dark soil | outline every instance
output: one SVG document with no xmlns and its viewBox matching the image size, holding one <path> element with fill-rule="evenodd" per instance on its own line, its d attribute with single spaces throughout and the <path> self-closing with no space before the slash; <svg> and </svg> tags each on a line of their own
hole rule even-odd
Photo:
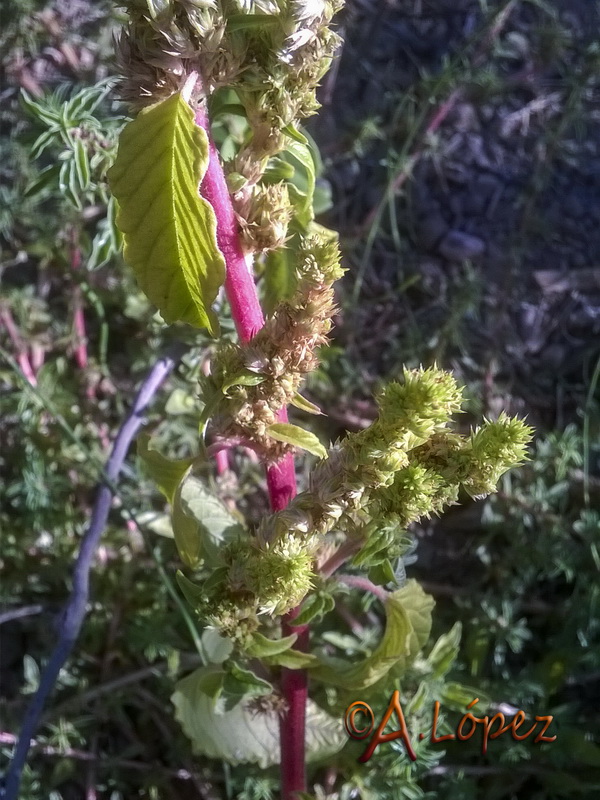
<svg viewBox="0 0 600 800">
<path fill-rule="evenodd" d="M 325 81 L 321 98 L 324 106 L 312 129 L 323 153 L 335 205 L 325 222 L 341 231 L 350 267 L 345 286 L 358 303 L 350 303 L 338 338 L 359 371 L 374 379 L 393 373 L 403 361 L 439 359 L 488 388 L 483 411 L 494 411 L 494 402 L 525 409 L 548 426 L 564 423 L 581 403 L 599 353 L 600 311 L 600 166 L 599 5 L 582 0 L 553 2 L 549 13 L 530 3 L 489 3 L 487 15 L 473 0 L 433 0 L 418 2 L 351 0 L 339 28 L 345 39 L 341 57 Z"/>
</svg>

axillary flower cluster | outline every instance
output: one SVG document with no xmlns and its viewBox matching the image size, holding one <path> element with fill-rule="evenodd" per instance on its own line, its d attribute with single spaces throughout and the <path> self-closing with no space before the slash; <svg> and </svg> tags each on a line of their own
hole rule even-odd
<svg viewBox="0 0 600 800">
<path fill-rule="evenodd" d="M 296 252 L 296 290 L 289 300 L 281 302 L 267 319 L 264 326 L 247 345 L 225 343 L 217 351 L 211 375 L 204 378 L 202 388 L 205 401 L 210 404 L 215 397 L 220 398 L 213 423 L 215 434 L 225 442 L 241 443 L 251 447 L 267 462 L 275 462 L 293 449 L 292 445 L 277 441 L 269 433 L 269 426 L 276 422 L 279 411 L 290 403 L 298 402 L 298 391 L 306 374 L 314 370 L 318 364 L 316 348 L 327 343 L 335 307 L 333 284 L 344 272 L 339 263 L 340 255 L 336 239 L 326 229 L 316 230 L 302 238 Z"/>
</svg>

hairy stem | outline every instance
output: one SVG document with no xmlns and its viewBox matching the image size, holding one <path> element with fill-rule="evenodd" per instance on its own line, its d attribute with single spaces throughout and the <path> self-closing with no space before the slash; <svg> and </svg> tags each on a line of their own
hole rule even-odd
<svg viewBox="0 0 600 800">
<path fill-rule="evenodd" d="M 237 221 L 217 149 L 210 135 L 208 118 L 204 107 L 196 112 L 195 123 L 207 131 L 209 139 L 209 164 L 201 186 L 201 194 L 213 207 L 217 221 L 217 242 L 226 262 L 225 290 L 231 309 L 232 317 L 241 341 L 246 343 L 264 326 L 264 318 L 253 277 L 241 246 Z M 293 800 L 295 793 L 306 790 L 305 769 L 305 722 L 307 691 L 307 676 L 305 671 L 283 669 L 281 687 L 288 709 L 281 722 L 280 742 L 281 748 L 281 800 Z M 296 482 L 293 456 L 288 455 L 278 463 L 266 466 L 268 490 L 272 511 L 282 510 L 296 494 Z M 296 608 L 288 616 L 283 626 L 283 635 L 298 633 L 297 648 L 305 651 L 308 646 L 308 627 L 288 628 L 288 622 L 299 612 Z M 281 422 L 287 421 L 287 412 L 284 407 L 278 417 Z"/>
</svg>

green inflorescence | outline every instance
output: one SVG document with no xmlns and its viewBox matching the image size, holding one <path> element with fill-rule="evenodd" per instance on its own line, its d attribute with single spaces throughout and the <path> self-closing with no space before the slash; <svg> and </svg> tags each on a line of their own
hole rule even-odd
<svg viewBox="0 0 600 800">
<path fill-rule="evenodd" d="M 404 371 L 404 381 L 389 384 L 378 396 L 379 416 L 368 429 L 348 436 L 330 450 L 329 458 L 317 464 L 312 473 L 309 490 L 298 495 L 286 509 L 265 519 L 254 538 L 230 545 L 224 554 L 223 579 L 213 586 L 204 603 L 205 614 L 210 608 L 210 621 L 231 633 L 240 620 L 257 620 L 262 613 L 281 615 L 297 605 L 310 590 L 331 533 L 357 543 L 357 548 L 366 547 L 381 527 L 396 531 L 396 538 L 402 537 L 405 527 L 458 501 L 460 489 L 476 497 L 493 492 L 501 475 L 524 460 L 532 431 L 523 421 L 503 415 L 496 421 L 488 422 L 467 437 L 450 429 L 451 417 L 461 409 L 462 393 L 450 373 L 434 368 Z M 220 614 L 220 607 L 227 608 L 226 615 Z"/>
</svg>

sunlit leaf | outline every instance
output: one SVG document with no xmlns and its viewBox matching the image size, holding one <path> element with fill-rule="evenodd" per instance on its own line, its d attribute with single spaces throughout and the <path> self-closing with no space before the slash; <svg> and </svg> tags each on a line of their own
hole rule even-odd
<svg viewBox="0 0 600 800">
<path fill-rule="evenodd" d="M 415 648 L 425 635 L 426 621 L 425 604 L 420 602 L 418 594 L 412 590 L 402 598 L 397 597 L 398 593 L 391 594 L 385 602 L 386 614 L 386 626 L 382 640 L 372 654 L 356 664 L 349 667 L 346 661 L 339 659 L 327 659 L 314 668 L 310 670 L 311 677 L 328 684 L 355 691 L 359 691 L 372 685 L 385 676 L 392 667 L 409 664 L 416 655 Z M 417 631 L 413 626 L 412 621 L 417 625 Z M 405 609 L 403 600 L 408 601 Z"/>
<path fill-rule="evenodd" d="M 171 699 L 176 709 L 176 716 L 197 753 L 218 759 L 222 759 L 232 764 L 255 763 L 264 768 L 277 764 L 280 759 L 279 734 L 280 717 L 277 711 L 260 711 L 249 701 L 242 701 L 231 710 L 219 713 L 220 709 L 206 693 L 207 668 L 201 668 L 179 682 Z M 347 742 L 347 736 L 340 720 L 329 715 L 309 699 L 307 706 L 306 731 L 307 761 L 326 759 L 339 750 Z"/>
<path fill-rule="evenodd" d="M 268 434 L 273 438 L 281 442 L 286 443 L 307 451 L 322 459 L 327 458 L 327 451 L 316 436 L 316 435 L 297 426 L 287 423 L 275 423 L 267 427 Z"/>
<path fill-rule="evenodd" d="M 414 658 L 427 643 L 431 631 L 432 619 L 432 612 L 435 605 L 434 599 L 424 591 L 420 584 L 412 578 L 400 589 L 394 592 L 392 596 L 394 600 L 400 603 L 410 622 L 412 629 L 409 644 L 409 657 Z"/>
<path fill-rule="evenodd" d="M 257 632 L 252 635 L 252 643 L 246 649 L 248 655 L 259 658 L 277 655 L 291 648 L 297 639 L 297 635 L 293 634 L 279 639 L 270 639 Z"/>
<path fill-rule="evenodd" d="M 151 437 L 148 433 L 142 433 L 137 439 L 137 452 L 141 459 L 147 472 L 170 503 L 172 503 L 175 492 L 184 475 L 195 459 L 191 458 L 176 460 L 171 460 L 165 457 L 155 449 L 150 447 Z"/>
<path fill-rule="evenodd" d="M 214 628 L 207 628 L 202 632 L 201 640 L 203 655 L 209 663 L 219 664 L 223 663 L 231 654 L 233 650 L 233 642 Z"/>
<path fill-rule="evenodd" d="M 136 522 L 142 527 L 167 538 L 174 538 L 170 514 L 158 511 L 147 511 L 136 515 Z"/>
<path fill-rule="evenodd" d="M 292 399 L 290 403 L 297 408 L 311 414 L 316 415 L 321 415 L 323 413 L 319 407 L 298 393 L 296 393 Z"/>
<path fill-rule="evenodd" d="M 87 151 L 81 139 L 77 138 L 74 143 L 74 160 L 75 168 L 81 190 L 84 191 L 88 188 L 90 181 L 90 168 Z"/>
<path fill-rule="evenodd" d="M 444 676 L 448 671 L 456 659 L 458 655 L 462 629 L 461 623 L 457 621 L 450 631 L 440 636 L 434 645 L 427 659 L 433 670 L 433 677 L 438 678 Z"/>
<path fill-rule="evenodd" d="M 297 135 L 305 140 L 303 141 L 295 137 L 288 144 L 285 150 L 278 157 L 294 167 L 294 176 L 288 181 L 288 188 L 290 199 L 295 208 L 296 218 L 302 226 L 308 226 L 313 218 L 313 199 L 316 182 L 316 169 L 314 157 L 307 139 L 301 134 Z"/>
<path fill-rule="evenodd" d="M 173 529 L 179 553 L 189 566 L 196 566 L 200 558 L 215 559 L 219 549 L 223 544 L 240 535 L 243 529 L 238 520 L 229 512 L 220 499 L 213 494 L 199 477 L 193 474 L 190 467 L 175 491 L 173 499 Z"/>
<path fill-rule="evenodd" d="M 125 238 L 125 260 L 132 266 L 141 287 L 167 323 L 182 321 L 198 327 L 206 327 L 213 336 L 218 333 L 218 321 L 211 307 L 225 276 L 224 260 L 216 244 L 216 221 L 213 209 L 199 194 L 198 189 L 208 163 L 208 146 L 206 133 L 194 123 L 193 112 L 179 93 L 144 110 L 121 132 L 117 159 L 108 174 L 111 189 L 119 204 L 118 225 Z"/>
</svg>

